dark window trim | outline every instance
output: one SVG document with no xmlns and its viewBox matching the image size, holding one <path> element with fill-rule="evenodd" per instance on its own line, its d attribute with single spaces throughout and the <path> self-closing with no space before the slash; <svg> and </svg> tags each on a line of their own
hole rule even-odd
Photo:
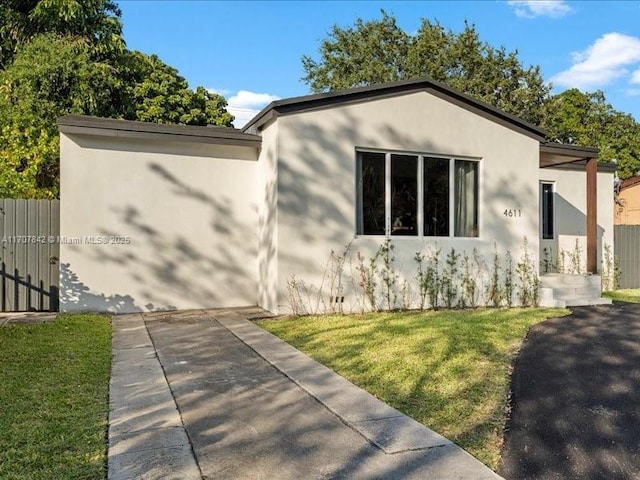
<svg viewBox="0 0 640 480">
<path fill-rule="evenodd" d="M 541 240 L 555 240 L 556 236 L 555 227 L 555 183 L 550 181 L 540 181 L 540 204 Z M 551 194 L 549 198 L 545 198 L 545 195 L 549 193 L 544 190 L 545 186 L 549 186 Z M 549 210 L 549 206 L 551 209 L 551 217 L 548 221 L 549 225 L 546 220 Z M 545 199 L 548 203 L 550 201 L 550 207 L 548 204 L 545 209 Z M 550 234 L 548 231 L 547 227 L 550 227 Z"/>
<path fill-rule="evenodd" d="M 355 207 L 354 226 L 355 237 L 373 237 L 421 239 L 473 239 L 477 240 L 481 238 L 479 228 L 481 221 L 480 198 L 482 192 L 480 158 L 461 155 L 451 155 L 439 153 L 426 153 L 422 151 L 387 149 L 372 147 L 358 147 L 354 149 L 355 159 L 354 167 L 355 189 L 354 203 Z M 449 182 L 449 234 L 445 236 L 430 236 L 424 235 L 424 205 L 419 205 L 418 224 L 418 235 L 404 236 L 391 234 L 391 217 L 389 195 L 385 179 L 385 194 L 387 198 L 385 205 L 385 234 L 370 234 L 358 233 L 359 221 L 359 210 L 360 202 L 358 198 L 359 193 L 359 169 L 358 165 L 360 153 L 384 153 L 389 160 L 391 155 L 411 155 L 418 156 L 418 170 L 424 170 L 424 158 L 448 160 L 450 169 Z M 458 160 L 478 163 L 476 191 L 476 205 L 478 226 L 476 236 L 456 236 L 454 223 L 455 193 L 455 162 Z M 418 201 L 424 204 L 424 180 L 420 172 L 418 180 Z M 386 178 L 391 173 L 387 172 Z"/>
</svg>

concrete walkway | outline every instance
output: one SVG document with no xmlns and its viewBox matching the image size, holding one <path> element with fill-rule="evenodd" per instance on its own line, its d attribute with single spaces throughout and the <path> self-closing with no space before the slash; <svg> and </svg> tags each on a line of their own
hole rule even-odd
<svg viewBox="0 0 640 480">
<path fill-rule="evenodd" d="M 111 409 L 109 433 L 109 479 L 301 479 L 347 478 L 352 479 L 500 479 L 496 474 L 448 440 L 402 414 L 252 323 L 248 318 L 265 314 L 258 309 L 241 309 L 114 316 L 114 359 L 111 386 Z"/>
</svg>

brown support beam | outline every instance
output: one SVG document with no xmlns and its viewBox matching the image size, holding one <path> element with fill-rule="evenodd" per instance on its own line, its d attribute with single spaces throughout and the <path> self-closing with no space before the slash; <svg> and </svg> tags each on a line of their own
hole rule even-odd
<svg viewBox="0 0 640 480">
<path fill-rule="evenodd" d="M 597 253 L 597 158 L 591 158 L 587 160 L 586 171 L 586 227 L 587 247 L 586 251 L 587 259 L 587 272 L 596 274 L 598 270 Z"/>
</svg>

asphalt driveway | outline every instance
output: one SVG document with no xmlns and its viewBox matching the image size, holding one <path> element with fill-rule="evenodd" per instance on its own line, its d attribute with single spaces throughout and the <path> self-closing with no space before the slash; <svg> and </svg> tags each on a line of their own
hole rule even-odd
<svg viewBox="0 0 640 480">
<path fill-rule="evenodd" d="M 543 480 L 566 479 L 595 480 L 640 479 L 640 304 L 617 304 L 606 306 L 574 308 L 573 316 L 546 321 L 532 328 L 517 360 L 512 381 L 512 410 L 505 438 L 500 474 L 508 480 L 538 479 Z"/>
</svg>

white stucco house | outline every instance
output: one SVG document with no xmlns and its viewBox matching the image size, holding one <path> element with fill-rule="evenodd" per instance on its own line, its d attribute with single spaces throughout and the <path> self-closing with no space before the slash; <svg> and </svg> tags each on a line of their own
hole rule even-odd
<svg viewBox="0 0 640 480">
<path fill-rule="evenodd" d="M 525 236 L 537 266 L 546 247 L 554 256 L 564 250 L 579 254 L 587 272 L 595 274 L 602 268 L 603 249 L 613 245 L 613 186 L 615 165 L 597 164 L 596 149 L 545 143 L 545 131 L 432 80 L 419 79 L 275 101 L 264 109 L 242 129 L 172 126 L 78 116 L 61 117 L 61 262 L 60 307 L 62 311 L 91 310 L 123 312 L 258 305 L 274 313 L 287 313 L 292 277 L 321 289 L 327 278 L 328 258 L 348 246 L 352 256 L 371 258 L 386 239 L 393 241 L 397 279 L 413 280 L 416 276 L 415 253 L 435 248 L 491 257 L 495 251 L 519 255 Z M 355 309 L 358 280 L 343 284 L 339 298 L 345 309 Z"/>
</svg>

